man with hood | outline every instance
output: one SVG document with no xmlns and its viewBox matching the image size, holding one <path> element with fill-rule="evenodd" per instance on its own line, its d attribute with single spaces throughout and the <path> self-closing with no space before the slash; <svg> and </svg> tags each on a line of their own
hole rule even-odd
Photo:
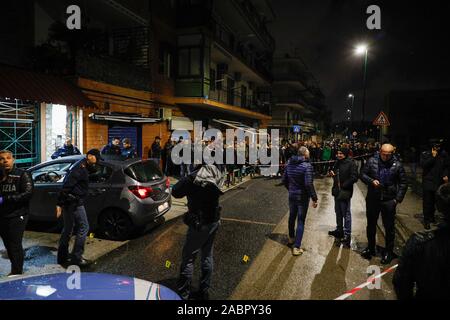
<svg viewBox="0 0 450 320">
<path fill-rule="evenodd" d="M 337 226 L 335 230 L 329 232 L 329 235 L 333 236 L 337 239 L 342 239 L 342 244 L 349 249 L 351 241 L 352 220 L 351 215 L 351 200 L 353 193 L 353 186 L 358 180 L 358 171 L 356 163 L 349 156 L 349 148 L 341 147 L 337 152 L 337 160 L 332 170 L 330 171 L 330 175 L 333 179 L 332 195 L 334 195 Z"/>
<path fill-rule="evenodd" d="M 173 186 L 172 195 L 176 198 L 180 198 L 187 197 L 188 212 L 185 214 L 184 221 L 188 226 L 188 231 L 182 253 L 182 261 L 180 271 L 180 276 L 178 282 L 178 291 L 181 297 L 186 300 L 193 297 L 191 294 L 191 285 L 196 255 L 201 251 L 201 274 L 199 290 L 197 298 L 201 300 L 209 300 L 209 291 L 213 269 L 213 243 L 220 224 L 220 214 L 219 197 L 224 193 L 220 190 L 225 179 L 219 169 L 214 165 L 197 165 L 192 173 L 187 176 L 180 179 L 178 183 Z"/>
<path fill-rule="evenodd" d="M 368 191 L 366 199 L 367 231 L 368 247 L 361 252 L 362 258 L 369 259 L 376 255 L 376 231 L 379 214 L 381 213 L 383 225 L 386 233 L 385 238 L 385 250 L 381 262 L 383 264 L 388 264 L 394 259 L 395 221 L 396 208 L 398 204 L 402 202 L 405 196 L 407 189 L 407 183 L 405 171 L 403 166 L 397 158 L 393 156 L 395 149 L 391 144 L 384 144 L 376 155 L 368 160 L 361 172 L 361 179 L 368 187 Z"/>
<path fill-rule="evenodd" d="M 67 138 L 65 143 L 63 147 L 59 148 L 51 157 L 52 159 L 56 159 L 60 157 L 65 157 L 75 155 L 81 155 L 81 153 L 77 147 L 72 144 L 72 140 L 71 138 Z"/>
<path fill-rule="evenodd" d="M 290 213 L 288 226 L 289 230 L 289 245 L 293 245 L 292 252 L 294 256 L 300 256 L 304 251 L 301 247 L 306 217 L 311 198 L 313 201 L 313 207 L 317 209 L 318 203 L 317 204 L 318 198 L 313 183 L 314 173 L 313 168 L 309 160 L 310 155 L 309 150 L 305 147 L 299 147 L 298 156 L 294 156 L 290 159 L 282 179 L 283 183 L 289 192 L 289 201 Z M 297 228 L 295 231 L 295 223 L 297 219 Z"/>
<path fill-rule="evenodd" d="M 394 275 L 393 282 L 395 291 L 399 300 L 424 299 L 437 300 L 446 299 L 450 299 L 450 281 L 448 276 L 450 268 L 450 184 L 446 183 L 439 188 L 436 195 L 436 205 L 438 209 L 444 216 L 444 223 L 438 226 L 437 230 L 420 232 L 412 235 L 405 245 L 398 267 Z"/>
</svg>

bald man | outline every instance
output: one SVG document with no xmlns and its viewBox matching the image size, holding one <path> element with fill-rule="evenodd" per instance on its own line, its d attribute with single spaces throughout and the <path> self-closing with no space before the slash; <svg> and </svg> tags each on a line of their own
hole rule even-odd
<svg viewBox="0 0 450 320">
<path fill-rule="evenodd" d="M 381 211 L 382 220 L 385 231 L 385 250 L 382 255 L 381 264 L 388 264 L 394 259 L 395 222 L 396 206 L 403 201 L 407 190 L 407 183 L 405 171 L 399 160 L 394 156 L 395 148 L 390 144 L 384 144 L 378 153 L 367 162 L 361 173 L 361 179 L 368 187 L 368 191 L 366 199 L 367 231 L 368 247 L 360 254 L 365 258 L 370 260 L 376 253 L 376 235 L 377 221 Z"/>
</svg>

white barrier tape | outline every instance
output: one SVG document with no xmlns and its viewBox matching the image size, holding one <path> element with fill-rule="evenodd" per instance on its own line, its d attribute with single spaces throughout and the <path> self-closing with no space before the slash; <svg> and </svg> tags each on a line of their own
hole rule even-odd
<svg viewBox="0 0 450 320">
<path fill-rule="evenodd" d="M 344 294 L 335 299 L 336 300 L 344 300 L 353 295 L 357 292 L 364 288 L 373 283 L 374 280 L 378 279 L 391 272 L 395 270 L 398 266 L 398 264 L 391 267 L 382 273 L 376 276 L 372 277 L 371 277 L 364 283 L 356 287 Z"/>
</svg>

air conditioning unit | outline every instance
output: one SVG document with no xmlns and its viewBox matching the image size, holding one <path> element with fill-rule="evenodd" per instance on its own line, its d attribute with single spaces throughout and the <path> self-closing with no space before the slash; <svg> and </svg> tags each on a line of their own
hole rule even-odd
<svg viewBox="0 0 450 320">
<path fill-rule="evenodd" d="M 157 111 L 157 117 L 163 120 L 170 120 L 172 117 L 172 109 L 166 108 L 158 108 Z"/>
</svg>

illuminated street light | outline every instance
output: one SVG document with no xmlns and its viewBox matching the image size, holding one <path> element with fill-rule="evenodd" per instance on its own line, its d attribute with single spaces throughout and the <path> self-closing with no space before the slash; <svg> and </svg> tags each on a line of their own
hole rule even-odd
<svg viewBox="0 0 450 320">
<path fill-rule="evenodd" d="M 355 53 L 358 55 L 364 55 L 364 70 L 363 87 L 364 87 L 362 103 L 362 123 L 364 122 L 365 116 L 365 108 L 366 92 L 367 76 L 367 72 L 368 52 L 368 46 L 365 44 L 361 44 L 356 47 Z"/>
</svg>

